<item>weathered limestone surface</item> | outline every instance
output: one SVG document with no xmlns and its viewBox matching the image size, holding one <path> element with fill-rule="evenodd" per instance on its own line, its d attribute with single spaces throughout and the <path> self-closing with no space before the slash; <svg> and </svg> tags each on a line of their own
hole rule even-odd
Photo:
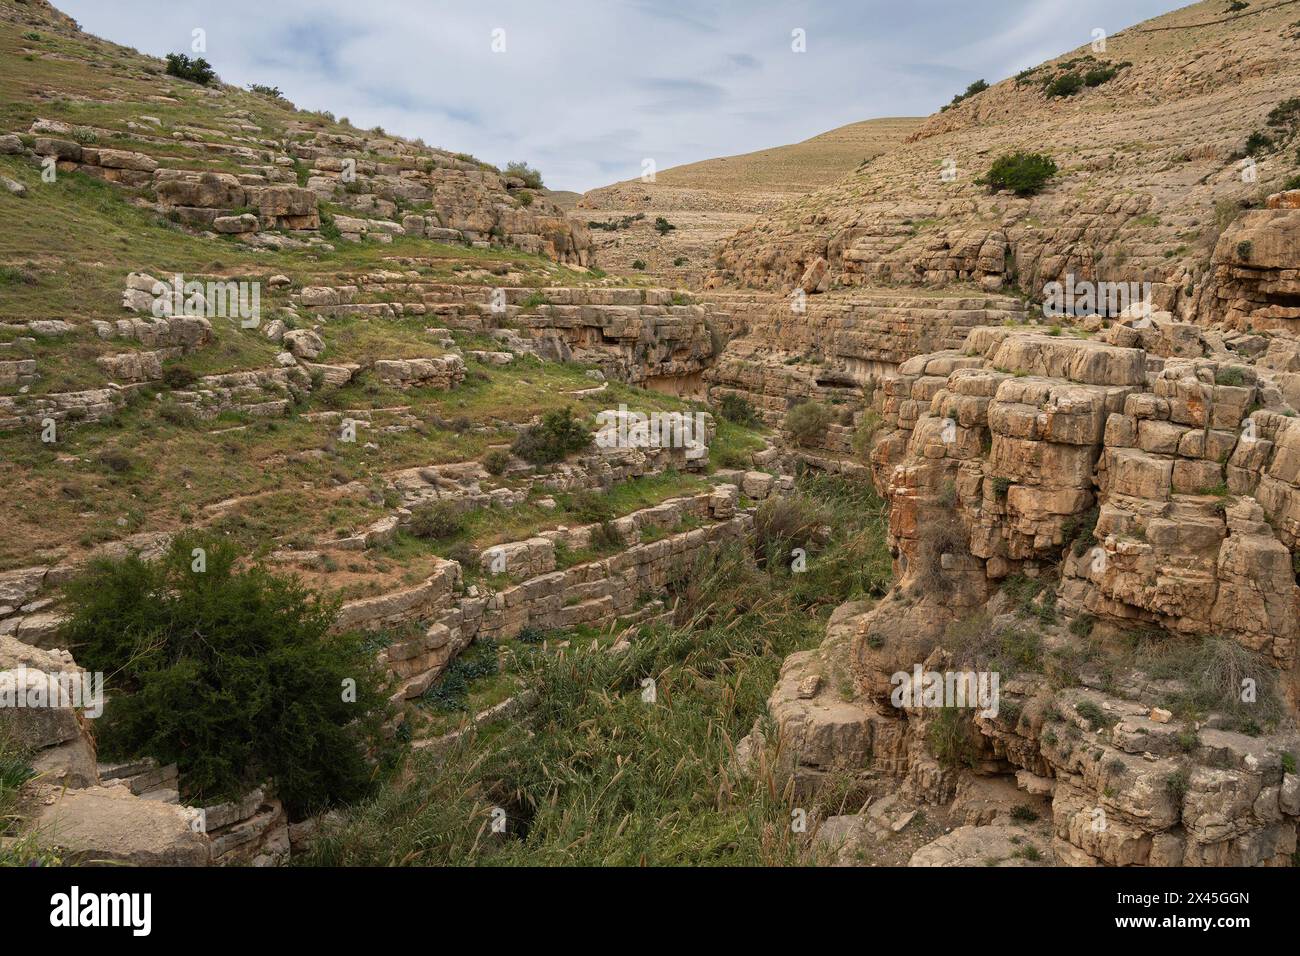
<svg viewBox="0 0 1300 956">
<path fill-rule="evenodd" d="M 141 866 L 203 866 L 210 861 L 212 846 L 207 836 L 194 830 L 194 812 L 185 808 L 160 801 L 141 799 L 122 786 L 94 787 L 81 789 L 38 788 L 31 796 L 34 807 L 29 823 L 38 844 L 58 851 L 65 862 L 79 865 L 122 864 Z"/>
<path fill-rule="evenodd" d="M 322 316 L 363 316 L 371 318 L 425 316 L 446 330 L 485 334 L 498 339 L 506 352 L 534 355 L 546 360 L 596 364 L 606 377 L 679 394 L 701 393 L 701 375 L 716 358 L 714 333 L 728 320 L 712 305 L 695 303 L 689 296 L 664 289 L 458 286 L 429 280 L 416 272 L 380 271 L 341 278 L 338 286 L 309 286 L 294 295 L 298 306 Z"/>
<path fill-rule="evenodd" d="M 457 654 L 476 639 L 512 638 L 527 626 L 547 630 L 585 624 L 601 626 L 634 612 L 640 595 L 662 591 L 675 574 L 690 566 L 698 550 L 743 538 L 752 528 L 752 516 L 735 510 L 739 490 L 733 485 L 724 485 L 690 498 L 673 499 L 610 522 L 628 547 L 613 556 L 559 570 L 556 561 L 557 544 L 576 551 L 589 546 L 597 524 L 546 531 L 531 539 L 485 548 L 475 571 L 487 575 L 483 585 L 464 587 L 462 567 L 456 561 L 444 561 L 430 578 L 415 588 L 345 603 L 335 625 L 341 629 L 389 627 L 416 622 L 428 625 L 423 634 L 387 646 L 379 658 L 396 680 L 395 698 L 404 699 L 421 696 Z M 686 522 L 699 526 L 639 544 L 643 531 L 674 529 Z"/>
</svg>

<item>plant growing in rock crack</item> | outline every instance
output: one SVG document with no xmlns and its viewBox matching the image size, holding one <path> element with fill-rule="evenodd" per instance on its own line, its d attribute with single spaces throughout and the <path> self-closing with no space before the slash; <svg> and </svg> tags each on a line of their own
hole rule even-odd
<svg viewBox="0 0 1300 956">
<path fill-rule="evenodd" d="M 528 427 L 516 440 L 512 446 L 512 453 L 533 465 L 551 464 L 564 460 L 568 455 L 588 448 L 592 441 L 591 433 L 575 414 L 571 406 L 566 406 L 562 409 L 545 414 L 541 423 Z"/>
<path fill-rule="evenodd" d="M 1082 700 L 1074 706 L 1077 714 L 1088 722 L 1092 730 L 1096 730 L 1105 726 L 1107 722 L 1107 716 L 1097 703 L 1088 700 Z"/>
<path fill-rule="evenodd" d="M 429 540 L 438 540 L 453 537 L 461 532 L 465 525 L 465 516 L 461 508 L 451 501 L 435 501 L 419 505 L 412 509 L 411 518 L 407 528 L 408 532 L 418 538 Z"/>
<path fill-rule="evenodd" d="M 987 174 L 975 182 L 988 186 L 991 192 L 1010 190 L 1017 195 L 1024 196 L 1038 194 L 1058 171 L 1056 163 L 1047 155 L 1035 153 L 1018 152 L 1001 156 L 995 161 Z"/>
<path fill-rule="evenodd" d="M 806 447 L 814 447 L 825 438 L 831 419 L 831 413 L 825 406 L 815 401 L 810 400 L 794 405 L 787 413 L 785 419 L 785 428 L 799 445 Z"/>
</svg>

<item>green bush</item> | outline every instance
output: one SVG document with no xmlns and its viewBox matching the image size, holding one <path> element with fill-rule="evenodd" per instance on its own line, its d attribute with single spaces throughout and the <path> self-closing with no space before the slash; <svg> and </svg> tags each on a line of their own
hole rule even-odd
<svg viewBox="0 0 1300 956">
<path fill-rule="evenodd" d="M 249 91 L 259 95 L 278 100 L 283 98 L 283 93 L 278 87 L 261 84 L 253 83 L 248 85 Z"/>
<path fill-rule="evenodd" d="M 985 80 L 981 79 L 971 83 L 963 93 L 955 95 L 950 103 L 942 108 L 941 112 L 945 111 L 965 100 L 989 88 L 989 84 Z"/>
<path fill-rule="evenodd" d="M 951 769 L 974 767 L 977 756 L 977 749 L 973 739 L 969 718 L 958 709 L 944 707 L 932 718 L 927 727 L 927 740 L 930 751 L 943 767 Z"/>
<path fill-rule="evenodd" d="M 166 56 L 166 74 L 206 86 L 217 76 L 211 66 L 207 60 L 201 57 L 192 59 L 186 54 L 171 53 Z"/>
<path fill-rule="evenodd" d="M 1037 194 L 1058 171 L 1055 161 L 1043 154 L 1018 152 L 1000 156 L 980 182 L 988 185 L 991 191 L 1009 189 L 1021 196 Z"/>
<path fill-rule="evenodd" d="M 1268 126 L 1281 130 L 1288 135 L 1294 133 L 1300 126 L 1300 97 L 1293 97 L 1281 102 L 1271 110 L 1266 120 Z"/>
<path fill-rule="evenodd" d="M 1099 67 L 1089 70 L 1084 76 L 1084 84 L 1089 87 L 1096 87 L 1104 84 L 1113 78 L 1119 72 L 1116 66 L 1107 66 Z"/>
<path fill-rule="evenodd" d="M 531 189 L 544 189 L 542 176 L 539 170 L 532 168 L 525 162 L 509 162 L 504 170 L 504 174 L 509 177 L 514 177 L 523 181 L 525 186 Z"/>
<path fill-rule="evenodd" d="M 728 393 L 723 396 L 718 405 L 719 415 L 725 420 L 746 427 L 754 428 L 760 426 L 761 422 L 752 404 L 742 396 L 734 393 Z"/>
<path fill-rule="evenodd" d="M 1095 703 L 1089 700 L 1082 700 L 1074 706 L 1077 714 L 1088 722 L 1091 730 L 1098 730 L 1108 725 L 1108 719 L 1104 711 Z"/>
<path fill-rule="evenodd" d="M 459 533 L 464 528 L 464 513 L 451 501 L 436 501 L 420 505 L 413 509 L 410 523 L 408 527 L 409 532 L 416 537 L 427 540 L 438 540 L 451 537 Z"/>
<path fill-rule="evenodd" d="M 1075 95 L 1082 89 L 1085 83 L 1085 79 L 1075 72 L 1068 72 L 1058 76 L 1049 83 L 1046 88 L 1046 93 L 1049 98 L 1068 97 Z"/>
<path fill-rule="evenodd" d="M 761 567 L 788 565 L 790 552 L 797 547 L 809 552 L 825 519 L 823 515 L 808 499 L 793 497 L 772 497 L 760 503 L 755 512 L 754 523 L 755 556 Z"/>
<path fill-rule="evenodd" d="M 513 454 L 534 465 L 555 463 L 564 460 L 568 455 L 585 449 L 590 446 L 592 439 L 591 433 L 575 415 L 571 407 L 546 414 L 540 424 L 531 426 L 517 438 L 512 447 Z"/>
<path fill-rule="evenodd" d="M 564 496 L 563 503 L 565 510 L 585 523 L 596 523 L 609 521 L 616 517 L 614 508 L 605 494 L 588 489 L 580 489 Z"/>
<path fill-rule="evenodd" d="M 342 234 L 332 214 L 323 209 L 319 210 L 320 224 L 320 230 L 322 237 L 332 242 L 337 242 L 342 240 Z"/>
<path fill-rule="evenodd" d="M 289 811 L 296 817 L 367 794 L 374 774 L 366 754 L 376 743 L 386 708 L 372 654 L 353 636 L 330 633 L 338 606 L 292 579 L 275 576 L 259 566 L 237 571 L 238 547 L 226 540 L 183 533 L 160 560 L 148 563 L 137 556 L 93 561 L 65 588 L 69 617 L 62 636 L 85 668 L 107 673 L 111 698 L 96 728 L 102 755 L 116 760 L 148 755 L 178 765 L 185 798 L 207 802 L 234 797 L 270 777 Z M 200 547 L 205 554 L 205 568 L 196 571 Z"/>
<path fill-rule="evenodd" d="M 495 449 L 488 452 L 482 460 L 483 467 L 491 476 L 501 476 L 509 465 L 511 458 L 510 454 L 503 449 Z"/>
<path fill-rule="evenodd" d="M 592 531 L 590 542 L 592 548 L 601 553 L 620 550 L 626 546 L 626 542 L 611 521 L 606 520 L 599 523 Z"/>
<path fill-rule="evenodd" d="M 665 235 L 669 232 L 675 230 L 677 227 L 669 222 L 665 217 L 660 216 L 656 218 L 654 226 L 655 230 L 661 235 Z"/>
<path fill-rule="evenodd" d="M 192 370 L 185 366 L 175 365 L 164 369 L 162 377 L 163 384 L 172 389 L 185 389 L 196 383 L 198 376 Z"/>
<path fill-rule="evenodd" d="M 885 424 L 878 413 L 873 409 L 867 409 L 862 416 L 853 435 L 852 446 L 854 454 L 858 461 L 869 464 L 870 456 L 876 435 Z"/>
<path fill-rule="evenodd" d="M 1273 148 L 1275 144 L 1273 139 L 1265 133 L 1261 131 L 1256 131 L 1251 133 L 1247 140 L 1243 151 L 1249 156 L 1256 156 L 1269 151 Z"/>
<path fill-rule="evenodd" d="M 634 270 L 643 271 L 648 267 L 644 260 L 638 259 L 633 261 L 632 266 L 631 266 Z"/>
<path fill-rule="evenodd" d="M 831 421 L 831 414 L 825 406 L 810 400 L 796 405 L 788 411 L 785 420 L 785 427 L 792 435 L 798 444 L 805 447 L 815 446 L 824 438 Z"/>
</svg>

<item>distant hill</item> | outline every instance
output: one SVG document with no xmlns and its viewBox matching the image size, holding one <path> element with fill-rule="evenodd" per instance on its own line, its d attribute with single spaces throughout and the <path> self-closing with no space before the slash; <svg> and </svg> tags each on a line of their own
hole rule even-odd
<svg viewBox="0 0 1300 956">
<path fill-rule="evenodd" d="M 689 187 L 728 192 L 777 192 L 801 194 L 838 180 L 858 167 L 864 159 L 878 154 L 903 141 L 921 126 L 922 118 L 884 118 L 856 122 L 823 133 L 801 142 L 728 157 L 721 157 L 675 167 L 660 172 L 656 178 L 662 185 Z"/>
<path fill-rule="evenodd" d="M 897 147 L 922 127 L 922 118 L 884 118 L 853 123 L 794 144 L 696 162 L 659 171 L 653 183 L 631 180 L 592 190 L 582 196 L 571 213 L 585 221 L 602 222 L 618 228 L 594 229 L 592 236 L 602 267 L 624 275 L 639 271 L 632 264 L 644 262 L 646 271 L 672 282 L 693 285 L 712 260 L 712 252 L 719 242 L 760 216 L 852 174 L 865 161 Z M 677 228 L 662 235 L 653 228 L 661 215 Z M 559 197 L 550 196 L 559 205 L 569 208 Z"/>
</svg>

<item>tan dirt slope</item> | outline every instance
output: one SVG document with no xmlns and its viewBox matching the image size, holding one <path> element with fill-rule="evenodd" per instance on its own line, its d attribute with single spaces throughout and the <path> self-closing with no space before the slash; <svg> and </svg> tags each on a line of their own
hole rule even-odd
<svg viewBox="0 0 1300 956">
<path fill-rule="evenodd" d="M 582 196 L 572 214 L 583 221 L 611 222 L 630 216 L 643 216 L 626 227 L 614 230 L 591 229 L 602 268 L 617 274 L 637 274 L 631 263 L 643 260 L 647 272 L 674 284 L 694 285 L 713 264 L 713 249 L 736 230 L 812 191 L 835 182 L 872 157 L 898 145 L 919 128 L 920 118 L 885 118 L 849 124 L 798 143 L 682 165 L 658 172 L 653 183 L 631 180 L 593 190 Z M 653 225 L 661 215 L 677 228 L 661 237 Z"/>
</svg>

